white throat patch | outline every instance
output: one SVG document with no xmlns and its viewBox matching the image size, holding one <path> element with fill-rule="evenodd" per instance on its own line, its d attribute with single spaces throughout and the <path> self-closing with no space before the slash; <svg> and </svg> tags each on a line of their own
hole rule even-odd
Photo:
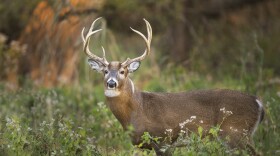
<svg viewBox="0 0 280 156">
<path fill-rule="evenodd" d="M 120 95 L 120 91 L 113 89 L 106 89 L 105 92 L 105 96 L 110 97 L 116 97 Z"/>
</svg>

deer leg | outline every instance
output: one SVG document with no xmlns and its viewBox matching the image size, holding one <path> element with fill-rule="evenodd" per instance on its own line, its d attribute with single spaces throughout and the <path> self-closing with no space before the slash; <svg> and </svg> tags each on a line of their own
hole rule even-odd
<svg viewBox="0 0 280 156">
<path fill-rule="evenodd" d="M 164 152 L 162 151 L 161 150 L 162 145 L 158 144 L 154 142 L 153 143 L 153 147 L 155 151 L 157 156 L 172 156 L 172 153 L 170 149 L 168 149 L 165 151 Z"/>
<path fill-rule="evenodd" d="M 172 156 L 172 154 L 170 150 L 166 150 L 165 152 L 160 151 L 160 149 L 155 149 L 156 155 L 159 156 Z"/>
<path fill-rule="evenodd" d="M 231 149 L 236 148 L 247 151 L 250 155 L 256 156 L 258 155 L 253 146 L 253 142 L 251 138 L 245 137 L 241 134 L 237 134 L 236 132 L 230 132 L 232 133 L 226 132 L 222 133 L 220 133 L 221 138 L 226 138 L 228 136 L 230 137 L 228 143 L 227 143 Z"/>
</svg>

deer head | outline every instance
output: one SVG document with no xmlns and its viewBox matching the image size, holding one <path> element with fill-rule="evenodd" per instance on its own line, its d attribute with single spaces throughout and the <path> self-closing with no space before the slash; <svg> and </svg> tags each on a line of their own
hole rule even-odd
<svg viewBox="0 0 280 156">
<path fill-rule="evenodd" d="M 144 19 L 144 20 L 146 24 L 148 36 L 147 38 L 140 32 L 132 28 L 130 29 L 139 35 L 144 39 L 146 45 L 146 49 L 142 55 L 138 57 L 132 59 L 128 58 L 123 62 L 115 61 L 110 62 L 110 63 L 107 61 L 104 48 L 102 46 L 103 54 L 103 58 L 99 57 L 91 52 L 89 48 L 90 37 L 96 33 L 102 30 L 103 29 L 94 30 L 94 26 L 96 22 L 97 21 L 102 18 L 97 18 L 92 24 L 87 34 L 84 37 L 84 29 L 86 28 L 83 28 L 81 35 L 84 43 L 83 50 L 89 58 L 88 61 L 89 64 L 92 69 L 97 71 L 98 72 L 103 73 L 104 77 L 105 96 L 109 97 L 114 97 L 118 96 L 123 88 L 127 80 L 128 82 L 128 77 L 129 73 L 131 73 L 137 70 L 140 66 L 141 61 L 150 53 L 150 46 L 152 38 L 152 29 L 148 21 Z"/>
</svg>

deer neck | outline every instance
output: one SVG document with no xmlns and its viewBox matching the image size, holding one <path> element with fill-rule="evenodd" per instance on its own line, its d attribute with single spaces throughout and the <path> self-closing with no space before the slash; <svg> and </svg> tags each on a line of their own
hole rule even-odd
<svg viewBox="0 0 280 156">
<path fill-rule="evenodd" d="M 107 103 L 109 107 L 115 116 L 119 121 L 122 125 L 124 129 L 127 129 L 127 125 L 128 127 L 130 125 L 131 117 L 132 113 L 136 112 L 138 110 L 139 106 L 139 98 L 137 98 L 139 94 L 139 92 L 135 90 L 134 85 L 131 79 L 127 78 L 126 81 L 120 90 L 120 95 L 119 95 L 115 97 L 106 97 Z"/>
</svg>

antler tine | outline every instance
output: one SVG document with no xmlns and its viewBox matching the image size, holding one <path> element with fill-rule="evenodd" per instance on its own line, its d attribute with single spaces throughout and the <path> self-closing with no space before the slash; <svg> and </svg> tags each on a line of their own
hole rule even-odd
<svg viewBox="0 0 280 156">
<path fill-rule="evenodd" d="M 125 66 L 131 63 L 131 62 L 138 61 L 142 61 L 148 54 L 149 56 L 150 50 L 150 46 L 152 38 L 152 29 L 150 23 L 145 19 L 143 19 L 145 22 L 147 30 L 148 38 L 140 32 L 139 31 L 134 29 L 130 27 L 132 31 L 133 31 L 139 35 L 144 39 L 146 45 L 146 49 L 142 55 L 133 59 L 127 58 L 127 60 L 122 63 L 122 66 Z"/>
<path fill-rule="evenodd" d="M 83 41 L 83 43 L 85 43 L 84 32 L 85 26 L 82 30 L 81 35 L 81 37 Z"/>
<path fill-rule="evenodd" d="M 145 19 L 144 20 L 147 26 L 148 32 L 148 39 L 150 43 L 152 39 L 152 28 L 149 22 Z"/>
<path fill-rule="evenodd" d="M 105 50 L 103 46 L 102 45 L 103 57 L 104 59 L 105 57 L 106 53 L 105 55 Z"/>
<path fill-rule="evenodd" d="M 105 65 L 108 65 L 109 64 L 107 60 L 106 59 L 105 55 L 105 51 L 103 47 L 102 46 L 103 54 L 103 58 L 101 58 L 91 52 L 89 48 L 90 37 L 94 34 L 102 30 L 103 29 L 100 29 L 93 31 L 96 20 L 97 21 L 102 18 L 100 17 L 95 20 L 94 20 L 89 29 L 88 33 L 84 36 L 84 30 L 85 28 L 82 29 L 81 35 L 83 42 L 84 45 L 83 50 L 89 58 L 91 58 Z"/>
</svg>

